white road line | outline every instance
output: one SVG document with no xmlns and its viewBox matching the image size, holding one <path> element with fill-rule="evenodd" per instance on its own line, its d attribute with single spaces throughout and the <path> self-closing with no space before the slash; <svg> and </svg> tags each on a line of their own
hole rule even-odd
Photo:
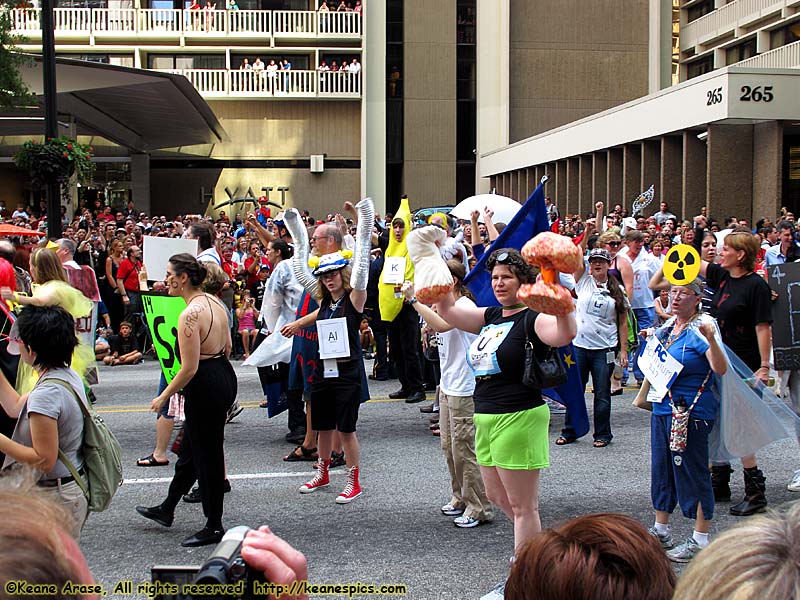
<svg viewBox="0 0 800 600">
<path fill-rule="evenodd" d="M 312 478 L 314 471 L 310 469 L 305 472 L 284 472 L 260 473 L 228 475 L 228 479 L 233 480 L 246 480 L 299 477 Z M 163 477 L 161 478 L 142 478 L 126 479 L 122 482 L 125 484 L 143 484 L 168 483 L 172 481 L 172 477 Z M 329 475 L 333 476 L 339 474 L 332 470 Z"/>
</svg>

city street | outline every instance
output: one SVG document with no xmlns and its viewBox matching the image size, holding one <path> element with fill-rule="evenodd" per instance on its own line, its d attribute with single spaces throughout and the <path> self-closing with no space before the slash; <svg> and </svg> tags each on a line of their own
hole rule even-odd
<svg viewBox="0 0 800 600">
<path fill-rule="evenodd" d="M 405 584 L 410 599 L 477 599 L 505 577 L 514 538 L 509 521 L 500 513 L 493 523 L 466 530 L 456 528 L 438 509 L 449 500 L 449 483 L 438 440 L 428 432 L 428 416 L 419 414 L 419 406 L 388 400 L 388 393 L 399 387 L 396 381 L 371 382 L 372 400 L 361 408 L 358 431 L 362 449 L 361 478 L 364 494 L 350 505 L 339 506 L 333 501 L 345 482 L 343 469 L 335 469 L 330 488 L 302 497 L 296 488 L 311 476 L 311 463 L 286 463 L 281 458 L 294 447 L 284 441 L 286 414 L 269 421 L 258 403 L 262 398 L 256 371 L 236 361 L 240 403 L 247 408 L 226 430 L 226 464 L 233 491 L 225 496 L 225 527 L 267 525 L 308 557 L 310 583 Z M 170 467 L 138 468 L 135 460 L 152 452 L 155 434 L 155 418 L 148 408 L 158 385 L 158 364 L 151 360 L 137 366 L 101 367 L 101 384 L 94 388 L 98 400 L 96 407 L 114 430 L 123 448 L 125 482 L 107 512 L 90 515 L 80 542 L 94 576 L 111 596 L 117 581 L 133 580 L 133 586 L 149 581 L 151 565 L 200 565 L 214 548 L 185 549 L 180 541 L 205 525 L 200 504 L 180 504 L 173 527 L 166 529 L 136 514 L 134 506 L 158 504 L 165 496 L 176 456 L 170 453 Z M 653 523 L 649 492 L 649 415 L 630 406 L 634 390 L 626 390 L 625 395 L 613 399 L 612 423 L 615 439 L 607 449 L 593 449 L 590 436 L 566 447 L 554 445 L 563 417 L 554 416 L 551 423 L 551 468 L 543 473 L 540 507 L 544 527 L 584 513 L 619 512 L 632 515 L 648 526 Z M 800 463 L 794 438 L 773 445 L 758 457 L 767 478 L 767 496 L 773 507 L 799 498 L 786 490 L 786 483 Z M 718 509 L 712 534 L 735 523 L 724 503 Z M 677 539 L 690 534 L 692 525 L 677 513 L 672 526 Z M 733 494 L 737 502 L 743 491 L 740 465 L 734 465 Z"/>
</svg>

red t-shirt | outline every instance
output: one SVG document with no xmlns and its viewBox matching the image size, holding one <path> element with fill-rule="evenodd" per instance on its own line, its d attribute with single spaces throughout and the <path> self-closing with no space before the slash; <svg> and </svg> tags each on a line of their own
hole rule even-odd
<svg viewBox="0 0 800 600">
<path fill-rule="evenodd" d="M 122 280 L 126 291 L 139 292 L 139 282 L 138 275 L 141 268 L 141 262 L 133 263 L 130 259 L 126 258 L 120 262 L 117 273 L 117 278 Z"/>
</svg>

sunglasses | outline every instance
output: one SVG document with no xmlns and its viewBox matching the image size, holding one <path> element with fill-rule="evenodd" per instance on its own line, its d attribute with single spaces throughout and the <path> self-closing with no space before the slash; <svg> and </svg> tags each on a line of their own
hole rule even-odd
<svg viewBox="0 0 800 600">
<path fill-rule="evenodd" d="M 608 242 L 608 245 L 611 247 L 619 247 L 621 246 L 621 242 L 617 241 L 611 241 L 613 242 Z"/>
</svg>

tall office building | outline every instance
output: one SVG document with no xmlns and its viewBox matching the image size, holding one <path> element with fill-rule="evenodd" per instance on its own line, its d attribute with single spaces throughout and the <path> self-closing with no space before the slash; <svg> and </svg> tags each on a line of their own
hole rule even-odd
<svg viewBox="0 0 800 600">
<path fill-rule="evenodd" d="M 800 88 L 800 2 L 793 0 L 652 0 L 638 4 L 646 22 L 640 22 L 638 41 L 648 46 L 647 68 L 628 71 L 633 80 L 646 76 L 647 88 L 628 102 L 604 110 L 588 111 L 579 119 L 552 123 L 550 128 L 528 131 L 526 137 L 481 135 L 484 130 L 494 131 L 504 117 L 512 134 L 513 104 L 487 101 L 492 117 L 484 124 L 479 97 L 479 154 L 478 175 L 483 185 L 519 199 L 543 173 L 551 176 L 546 189 L 564 213 L 590 214 L 597 200 L 629 207 L 640 191 L 654 184 L 657 202 L 666 200 L 674 212 L 690 217 L 707 205 L 710 214 L 719 217 L 732 215 L 750 220 L 777 215 L 783 205 L 796 212 L 800 207 L 800 109 L 797 99 Z M 607 30 L 615 20 L 609 16 L 597 18 L 598 29 Z M 493 74 L 484 80 L 479 59 L 479 87 L 497 80 Z M 596 71 L 604 70 L 601 52 L 594 52 Z M 489 60 L 492 66 L 511 54 Z M 480 43 L 478 57 L 484 56 Z"/>
</svg>

